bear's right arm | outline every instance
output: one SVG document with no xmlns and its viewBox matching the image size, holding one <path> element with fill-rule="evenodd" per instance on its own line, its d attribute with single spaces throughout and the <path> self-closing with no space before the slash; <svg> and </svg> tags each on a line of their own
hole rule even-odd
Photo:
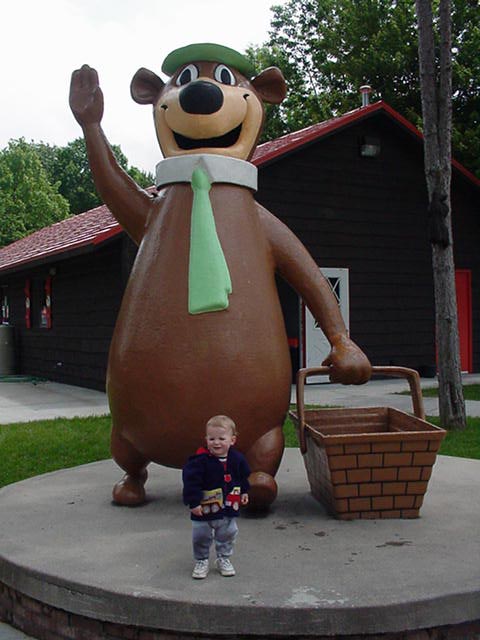
<svg viewBox="0 0 480 640">
<path fill-rule="evenodd" d="M 97 72 L 85 64 L 82 68 L 73 72 L 70 89 L 70 105 L 73 113 L 83 130 L 90 167 L 96 188 L 103 201 L 109 208 L 112 214 L 137 244 L 141 241 L 147 219 L 154 204 L 154 198 L 138 186 L 128 174 L 119 166 L 100 124 L 103 114 L 103 95 L 99 85 Z"/>
<path fill-rule="evenodd" d="M 367 357 L 349 336 L 339 309 L 338 303 L 320 269 L 304 246 L 289 228 L 264 208 L 258 205 L 259 217 L 267 239 L 270 245 L 275 266 L 280 275 L 292 286 L 303 299 L 331 344 L 330 355 L 321 363 L 330 367 L 330 381 L 346 384 L 362 384 L 370 379 L 371 366 Z"/>
</svg>

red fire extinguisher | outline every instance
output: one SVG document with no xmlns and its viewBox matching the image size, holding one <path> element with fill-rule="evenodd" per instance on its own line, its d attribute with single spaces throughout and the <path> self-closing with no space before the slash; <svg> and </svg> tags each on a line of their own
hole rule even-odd
<svg viewBox="0 0 480 640">
<path fill-rule="evenodd" d="M 31 329 L 31 290 L 30 279 L 27 279 L 25 285 L 24 291 L 25 297 L 25 325 L 27 329 Z"/>
<path fill-rule="evenodd" d="M 49 329 L 50 329 L 52 325 L 51 308 L 51 301 L 52 281 L 52 277 L 48 276 L 45 281 L 45 305 L 42 311 L 42 326 L 44 326 Z M 43 319 L 44 321 L 43 314 L 45 311 L 45 324 L 43 325 Z"/>
</svg>

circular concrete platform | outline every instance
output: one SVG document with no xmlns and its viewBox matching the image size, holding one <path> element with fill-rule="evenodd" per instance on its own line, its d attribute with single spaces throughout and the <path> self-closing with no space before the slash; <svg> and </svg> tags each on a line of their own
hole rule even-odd
<svg viewBox="0 0 480 640">
<path fill-rule="evenodd" d="M 280 494 L 269 516 L 261 518 L 242 517 L 234 561 L 238 576 L 224 579 L 213 570 L 205 581 L 191 580 L 190 522 L 187 509 L 182 505 L 180 471 L 153 466 L 147 488 L 150 502 L 136 509 L 117 507 L 110 502 L 111 487 L 121 474 L 113 462 L 106 461 L 40 476 L 0 490 L 0 582 L 9 590 L 73 615 L 122 626 L 167 631 L 176 635 L 187 634 L 290 637 L 393 633 L 480 621 L 480 461 L 438 457 L 419 520 L 338 521 L 330 518 L 310 494 L 299 450 L 288 449 L 279 473 Z"/>
</svg>

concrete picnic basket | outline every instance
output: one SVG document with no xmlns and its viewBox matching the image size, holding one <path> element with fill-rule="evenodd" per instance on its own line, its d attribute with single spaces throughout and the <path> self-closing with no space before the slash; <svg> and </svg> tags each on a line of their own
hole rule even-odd
<svg viewBox="0 0 480 640">
<path fill-rule="evenodd" d="M 447 432 L 429 423 L 425 419 L 419 375 L 415 370 L 402 367 L 372 367 L 372 374 L 407 378 L 412 396 L 414 416 L 390 407 L 348 408 L 322 408 L 306 409 L 304 403 L 304 385 L 308 376 L 329 374 L 328 367 L 299 369 L 297 376 L 297 411 L 291 411 L 290 416 L 296 426 L 312 495 L 323 504 L 331 514 L 340 519 L 373 518 L 418 518 L 440 443 Z"/>
</svg>

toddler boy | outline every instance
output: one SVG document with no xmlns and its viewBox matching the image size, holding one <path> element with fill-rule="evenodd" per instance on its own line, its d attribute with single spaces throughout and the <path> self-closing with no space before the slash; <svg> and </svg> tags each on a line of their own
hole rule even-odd
<svg viewBox="0 0 480 640">
<path fill-rule="evenodd" d="M 235 576 L 235 570 L 230 560 L 238 530 L 236 518 L 239 514 L 240 505 L 248 505 L 248 494 L 250 469 L 244 456 L 232 446 L 236 443 L 236 426 L 232 419 L 226 416 L 220 415 L 211 418 L 206 425 L 206 448 L 202 447 L 189 459 L 183 470 L 183 501 L 191 508 L 193 554 L 196 562 L 192 574 L 194 579 L 202 579 L 207 577 L 209 570 L 209 554 L 211 545 L 214 539 L 217 556 L 216 567 L 222 576 Z"/>
</svg>

